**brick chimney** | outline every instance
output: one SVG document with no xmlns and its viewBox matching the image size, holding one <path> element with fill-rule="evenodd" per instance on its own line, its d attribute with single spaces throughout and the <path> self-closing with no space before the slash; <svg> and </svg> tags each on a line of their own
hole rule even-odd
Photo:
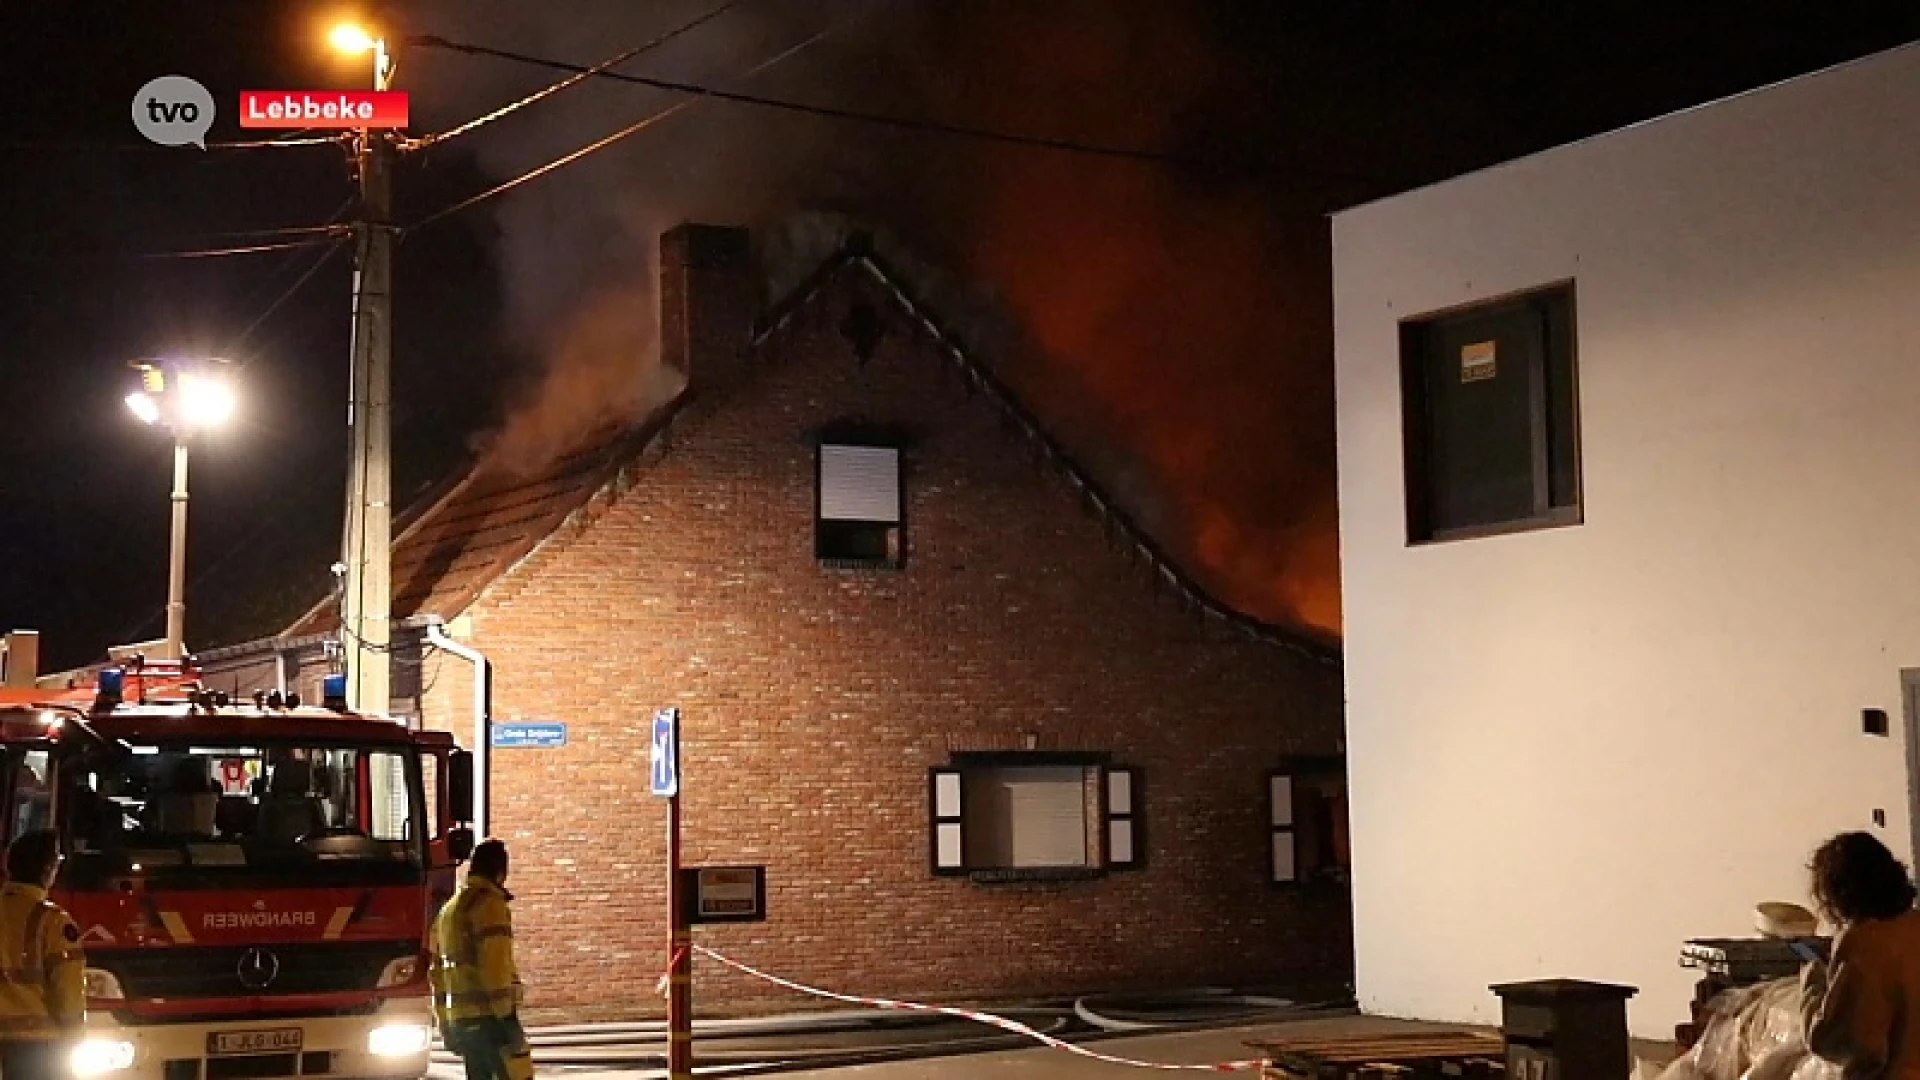
<svg viewBox="0 0 1920 1080">
<path fill-rule="evenodd" d="M 686 374 L 695 392 L 707 391 L 735 381 L 745 368 L 756 304 L 749 234 L 744 228 L 684 223 L 663 234 L 660 241 L 660 334 L 662 362 Z"/>
<path fill-rule="evenodd" d="M 38 673 L 39 645 L 39 632 L 30 630 L 7 631 L 4 638 L 4 646 L 0 651 L 0 685 L 31 688 L 35 686 Z"/>
</svg>

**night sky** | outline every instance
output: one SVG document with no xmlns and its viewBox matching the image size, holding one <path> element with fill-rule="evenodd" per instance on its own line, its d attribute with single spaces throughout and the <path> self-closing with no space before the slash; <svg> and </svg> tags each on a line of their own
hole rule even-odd
<svg viewBox="0 0 1920 1080">
<path fill-rule="evenodd" d="M 569 430 L 610 400 L 631 406 L 651 393 L 651 231 L 686 217 L 745 223 L 794 242 L 848 220 L 891 234 L 946 275 L 945 309 L 1134 513 L 1224 598 L 1258 616 L 1338 632 L 1326 212 L 1918 39 L 1920 4 L 1906 3 L 1313 3 L 1085 0 L 744 0 L 621 70 L 974 131 L 974 135 L 707 101 L 580 163 L 407 235 L 396 258 L 396 499 L 403 504 L 507 430 Z M 319 590 L 338 546 L 344 486 L 348 252 L 324 246 L 230 258 L 155 257 L 158 253 L 259 244 L 261 231 L 320 225 L 352 212 L 352 183 L 338 148 L 192 150 L 146 146 L 128 119 L 133 91 L 158 74 L 186 74 L 210 86 L 222 112 L 212 140 L 258 138 L 233 124 L 238 90 L 366 85 L 365 63 L 327 52 L 323 34 L 351 6 L 214 0 L 175 5 L 33 0 L 8 6 L 0 137 L 0 403 L 0 625 L 42 630 L 44 668 L 71 666 L 162 631 L 169 444 L 126 412 L 130 359 L 171 352 L 228 356 L 239 370 L 242 421 L 193 450 L 188 642 L 201 647 L 272 632 Z M 406 160 L 396 179 L 401 222 L 409 223 L 680 100 L 661 90 L 594 81 Z M 367 10 L 393 36 L 424 34 L 591 65 L 726 2 L 481 4 L 439 0 Z M 561 76 L 507 60 L 422 48 L 401 55 L 397 86 L 413 93 L 413 135 L 448 128 Z M 746 82 L 738 74 L 825 29 L 827 35 Z M 1041 148 L 991 134 L 1074 144 Z"/>
</svg>

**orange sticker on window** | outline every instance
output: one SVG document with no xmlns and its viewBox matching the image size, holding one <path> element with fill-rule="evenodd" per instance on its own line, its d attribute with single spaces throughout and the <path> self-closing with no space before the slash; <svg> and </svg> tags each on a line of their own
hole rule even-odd
<svg viewBox="0 0 1920 1080">
<path fill-rule="evenodd" d="M 1461 367 L 1461 382 L 1466 383 L 1493 379 L 1496 374 L 1496 356 L 1495 343 L 1491 341 L 1470 344 L 1462 347 L 1460 359 Z"/>
</svg>

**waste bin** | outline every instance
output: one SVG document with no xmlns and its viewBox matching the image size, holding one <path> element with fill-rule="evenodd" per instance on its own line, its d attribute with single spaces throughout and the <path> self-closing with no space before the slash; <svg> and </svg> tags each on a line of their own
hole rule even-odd
<svg viewBox="0 0 1920 1080">
<path fill-rule="evenodd" d="M 1626 1017 L 1626 1000 L 1637 994 L 1637 988 L 1563 978 L 1496 985 L 1489 988 L 1502 999 L 1507 1080 L 1627 1080 L 1631 1073 L 1632 1061 Z"/>
</svg>

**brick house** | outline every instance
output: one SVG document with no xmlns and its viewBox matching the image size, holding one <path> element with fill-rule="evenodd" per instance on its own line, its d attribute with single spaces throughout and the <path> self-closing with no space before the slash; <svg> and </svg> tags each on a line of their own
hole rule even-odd
<svg viewBox="0 0 1920 1080">
<path fill-rule="evenodd" d="M 403 525 L 394 555 L 395 711 L 470 739 L 471 667 L 446 651 L 419 648 L 418 626 L 433 619 L 492 662 L 492 721 L 564 721 L 563 747 L 491 749 L 489 829 L 512 845 L 519 940 L 534 1004 L 594 1016 L 657 1012 L 653 981 L 664 964 L 664 804 L 646 793 L 650 721 L 658 706 L 681 709 L 685 859 L 767 866 L 768 921 L 696 928 L 700 943 L 802 982 L 862 993 L 980 997 L 1145 985 L 1343 984 L 1350 975 L 1340 667 L 1332 649 L 1226 611 L 1187 580 L 1056 445 L 996 377 L 946 333 L 891 269 L 857 239 L 762 313 L 747 233 L 688 224 L 661 239 L 661 359 L 688 374 L 688 389 L 635 429 L 593 435 L 531 476 L 478 468 Z M 337 625 L 323 604 L 278 639 L 208 654 L 208 667 L 236 686 L 318 677 L 318 645 Z M 701 1008 L 804 1003 L 701 959 L 695 972 Z"/>
</svg>

